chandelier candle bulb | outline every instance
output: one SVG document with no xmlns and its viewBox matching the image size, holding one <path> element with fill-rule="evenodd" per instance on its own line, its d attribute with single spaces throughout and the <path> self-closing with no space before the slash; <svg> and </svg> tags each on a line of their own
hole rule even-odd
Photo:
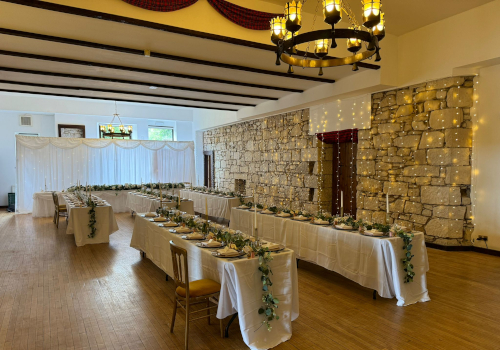
<svg viewBox="0 0 500 350">
<path fill-rule="evenodd" d="M 381 18 L 379 24 L 373 27 L 372 30 L 374 37 L 375 35 L 380 42 L 385 36 L 385 27 L 384 14 L 385 13 L 381 12 Z"/>
<path fill-rule="evenodd" d="M 341 0 L 323 0 L 323 7 L 324 21 L 332 26 L 332 30 L 334 29 L 334 25 L 338 23 L 342 18 L 342 15 Z"/>
<path fill-rule="evenodd" d="M 293 33 L 297 32 L 301 27 L 301 18 L 302 2 L 293 0 L 293 1 L 287 3 L 285 8 L 286 26 L 287 30 Z"/>
<path fill-rule="evenodd" d="M 381 0 L 362 0 L 363 18 L 363 24 L 366 28 L 370 29 L 379 24 L 381 17 Z"/>
<path fill-rule="evenodd" d="M 277 17 L 272 19 L 270 23 L 271 27 L 271 41 L 275 44 L 276 44 L 285 37 L 286 29 L 286 19 L 283 17 Z"/>
</svg>

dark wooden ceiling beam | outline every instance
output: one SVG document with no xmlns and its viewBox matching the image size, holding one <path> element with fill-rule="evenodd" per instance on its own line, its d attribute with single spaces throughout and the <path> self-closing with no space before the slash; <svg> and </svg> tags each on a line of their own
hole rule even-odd
<svg viewBox="0 0 500 350">
<path fill-rule="evenodd" d="M 182 74 L 141 68 L 124 66 L 95 62 L 72 59 L 50 56 L 26 53 L 18 52 L 14 51 L 0 50 L 0 55 L 25 58 L 39 60 L 89 67 L 97 67 L 106 69 L 119 70 L 123 71 L 171 77 L 183 79 L 200 81 L 227 85 L 242 86 L 242 87 L 282 91 L 300 93 L 304 91 L 304 90 L 258 84 L 253 84 L 241 82 L 205 77 Z"/>
<path fill-rule="evenodd" d="M 41 71 L 7 67 L 0 66 L 0 71 L 46 76 L 57 77 L 72 79 L 79 79 L 92 81 L 105 82 L 124 84 L 149 87 L 154 86 L 160 88 L 173 89 L 181 91 L 203 93 L 225 96 L 239 97 L 243 98 L 263 100 L 277 100 L 280 98 L 266 96 L 262 96 L 243 94 L 228 92 L 209 90 L 175 86 L 162 84 L 129 80 L 110 78 L 99 77 L 80 75 Z"/>
<path fill-rule="evenodd" d="M 45 92 L 31 91 L 24 90 L 6 89 L 0 89 L 0 92 L 16 93 L 27 94 L 39 95 L 50 96 L 65 97 L 96 100 L 115 101 L 134 103 L 142 104 L 146 104 L 166 106 L 177 107 L 183 107 L 201 109 L 217 110 L 228 111 L 239 111 L 237 109 L 210 107 L 192 105 L 176 104 L 169 103 L 151 102 L 146 101 L 112 98 L 85 96 L 66 94 L 49 93 Z"/>
<path fill-rule="evenodd" d="M 150 51 L 150 57 L 207 66 L 235 70 L 243 71 L 265 75 L 269 75 L 286 78 L 304 80 L 325 83 L 335 83 L 335 80 L 329 79 L 291 74 L 243 66 L 198 59 L 154 52 Z M 20 31 L 4 28 L 0 28 L 0 34 L 53 42 L 110 51 L 141 56 L 144 56 L 144 51 L 142 50 L 128 48 L 91 42 L 60 37 L 45 35 L 36 33 Z"/>
<path fill-rule="evenodd" d="M 7 80 L 0 80 L 0 84 L 19 85 L 24 86 L 37 87 L 58 89 L 65 90 L 87 91 L 92 92 L 114 93 L 119 94 L 138 96 L 150 97 L 157 98 L 164 98 L 178 100 L 198 102 L 218 104 L 246 106 L 250 106 L 254 107 L 256 104 L 241 103 L 235 102 L 217 101 L 175 96 L 171 96 L 155 94 L 137 92 L 117 90 L 102 89 L 96 88 L 82 87 L 63 85 L 42 84 L 27 82 Z"/>
<path fill-rule="evenodd" d="M 126 24 L 178 34 L 201 38 L 211 40 L 223 42 L 236 45 L 274 52 L 276 50 L 275 46 L 251 41 L 197 31 L 158 23 L 122 16 L 110 14 L 102 12 L 90 10 L 42 1 L 32 0 L 0 0 L 1 2 L 5 2 L 57 12 L 85 17 L 113 22 L 117 23 Z M 358 67 L 377 70 L 380 69 L 380 66 L 363 62 L 359 62 Z M 305 54 L 309 57 L 313 58 L 315 54 L 299 51 L 298 54 L 302 56 Z"/>
</svg>

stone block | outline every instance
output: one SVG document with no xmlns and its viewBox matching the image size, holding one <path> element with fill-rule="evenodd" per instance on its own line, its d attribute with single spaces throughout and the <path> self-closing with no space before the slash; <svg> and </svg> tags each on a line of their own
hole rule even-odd
<svg viewBox="0 0 500 350">
<path fill-rule="evenodd" d="M 471 185 L 471 166 L 455 166 L 453 167 L 446 167 L 446 175 L 445 182 L 446 184 L 461 185 Z"/>
<path fill-rule="evenodd" d="M 464 219 L 466 211 L 466 207 L 457 205 L 458 206 L 437 206 L 433 208 L 433 217 L 443 218 L 450 219 Z"/>
<path fill-rule="evenodd" d="M 409 116 L 413 114 L 414 110 L 413 105 L 405 105 L 399 107 L 396 112 L 396 116 L 397 118 L 402 117 Z"/>
<path fill-rule="evenodd" d="M 368 140 L 359 140 L 358 143 L 358 149 L 367 149 L 371 148 L 371 142 Z"/>
<path fill-rule="evenodd" d="M 383 124 L 379 124 L 378 129 L 379 133 L 382 134 L 389 133 L 393 133 L 401 131 L 401 125 L 398 123 L 387 123 Z"/>
<path fill-rule="evenodd" d="M 372 220 L 372 211 L 368 210 L 362 210 L 358 209 L 356 213 L 356 217 L 357 219 L 361 219 L 364 221 L 371 222 Z"/>
<path fill-rule="evenodd" d="M 384 182 L 383 191 L 384 193 L 388 193 L 390 195 L 402 196 L 406 196 L 408 191 L 408 183 L 400 182 Z"/>
<path fill-rule="evenodd" d="M 422 135 L 419 145 L 419 149 L 432 148 L 438 148 L 443 147 L 444 143 L 445 137 L 443 133 L 438 131 L 432 131 L 428 132 L 424 132 Z"/>
<path fill-rule="evenodd" d="M 425 233 L 430 236 L 440 237 L 445 238 L 463 238 L 463 220 L 453 220 L 437 218 L 434 218 L 429 221 L 425 227 Z"/>
<path fill-rule="evenodd" d="M 377 211 L 372 213 L 372 216 L 371 221 L 374 223 L 386 224 L 386 212 L 382 211 Z"/>
<path fill-rule="evenodd" d="M 461 195 L 459 187 L 445 186 L 421 186 L 421 202 L 425 204 L 446 205 L 457 205 L 461 203 Z"/>
<path fill-rule="evenodd" d="M 360 191 L 368 192 L 377 193 L 382 191 L 382 184 L 380 181 L 366 177 L 360 177 L 359 181 L 358 182 L 357 190 Z"/>
<path fill-rule="evenodd" d="M 377 150 L 373 149 L 359 149 L 357 152 L 357 159 L 367 160 L 376 159 L 377 155 Z"/>
<path fill-rule="evenodd" d="M 397 104 L 397 103 L 396 99 L 394 95 L 389 95 L 382 99 L 382 100 L 380 103 L 380 107 L 382 108 L 391 106 Z"/>
<path fill-rule="evenodd" d="M 436 129 L 440 129 L 457 128 L 457 126 L 460 126 L 463 120 L 463 112 L 461 108 L 448 108 L 440 110 L 431 112 L 430 117 L 429 124 L 431 128 Z"/>
<path fill-rule="evenodd" d="M 458 128 L 454 129 L 449 129 L 445 130 L 445 138 L 447 147 L 472 147 L 472 129 L 467 129 Z"/>
<path fill-rule="evenodd" d="M 426 89 L 429 90 L 437 90 L 449 88 L 455 86 L 460 86 L 464 84 L 465 79 L 462 77 L 451 77 L 447 78 L 441 79 L 434 81 L 428 82 L 426 85 Z"/>
<path fill-rule="evenodd" d="M 418 93 L 414 96 L 414 102 L 417 103 L 424 102 L 430 100 L 432 100 L 436 98 L 436 91 L 432 91 L 425 91 Z"/>
<path fill-rule="evenodd" d="M 473 102 L 472 98 L 473 90 L 472 88 L 457 87 L 453 87 L 448 90 L 447 98 L 446 102 L 448 107 L 462 107 L 469 108 L 473 106 Z"/>
<path fill-rule="evenodd" d="M 426 176 L 435 177 L 439 176 L 439 167 L 435 166 L 427 165 L 416 165 L 412 166 L 406 167 L 403 170 L 403 175 L 406 176 L 422 177 Z"/>
<path fill-rule="evenodd" d="M 411 125 L 413 130 L 427 130 L 428 128 L 427 124 L 425 122 L 421 121 L 413 121 Z"/>
<path fill-rule="evenodd" d="M 417 214 L 421 214 L 423 207 L 423 205 L 422 204 L 417 202 L 408 201 L 405 203 L 404 212 L 406 213 Z"/>
<path fill-rule="evenodd" d="M 397 200 L 389 203 L 389 211 L 392 213 L 403 213 L 405 205 L 405 200 L 399 199 Z M 384 204 L 384 208 L 386 209 L 385 206 Z"/>
<path fill-rule="evenodd" d="M 398 137 L 394 140 L 394 144 L 396 147 L 403 148 L 416 148 L 419 144 L 421 137 L 420 135 L 411 135 L 407 136 Z"/>
<path fill-rule="evenodd" d="M 442 100 L 446 98 L 447 96 L 447 91 L 437 91 L 436 96 L 436 98 Z"/>
<path fill-rule="evenodd" d="M 414 160 L 417 165 L 427 164 L 426 150 L 419 150 L 414 152 Z"/>
<path fill-rule="evenodd" d="M 432 101 L 428 101 L 424 102 L 424 111 L 427 112 L 434 111 L 440 109 L 441 105 L 441 102 L 437 100 L 430 100 Z"/>
<path fill-rule="evenodd" d="M 391 169 L 392 169 L 392 164 L 388 163 L 381 162 L 377 162 L 376 165 L 376 170 L 379 171 L 387 171 Z"/>
<path fill-rule="evenodd" d="M 409 220 L 415 224 L 421 225 L 425 225 L 429 219 L 427 216 L 418 215 L 416 214 L 412 214 Z"/>
<path fill-rule="evenodd" d="M 392 144 L 392 140 L 391 136 L 387 134 L 382 134 L 384 135 L 378 135 L 374 136 L 374 144 L 375 148 L 386 148 L 391 146 Z"/>
<path fill-rule="evenodd" d="M 468 148 L 442 148 L 440 149 L 429 149 L 427 152 L 427 160 L 428 164 L 433 165 L 445 166 L 448 165 L 469 165 L 470 149 Z"/>
<path fill-rule="evenodd" d="M 358 139 L 365 140 L 365 139 L 369 139 L 371 138 L 371 134 L 370 130 L 359 130 L 358 133 Z"/>
<path fill-rule="evenodd" d="M 445 184 L 445 180 L 442 178 L 432 178 L 431 182 L 430 184 L 434 186 L 444 186 Z"/>
<path fill-rule="evenodd" d="M 356 162 L 357 166 L 357 174 L 360 175 L 366 176 L 375 175 L 375 161 L 371 160 L 359 160 Z"/>
<path fill-rule="evenodd" d="M 317 161 L 318 159 L 318 152 L 316 148 L 305 148 L 301 150 L 301 155 L 302 161 Z"/>
<path fill-rule="evenodd" d="M 385 111 L 381 113 L 375 115 L 374 118 L 375 121 L 386 120 L 390 118 L 390 111 Z"/>
<path fill-rule="evenodd" d="M 398 156 L 384 156 L 382 159 L 383 162 L 390 163 L 401 163 L 405 160 L 402 157 Z"/>
<path fill-rule="evenodd" d="M 379 210 L 379 201 L 377 197 L 365 197 L 364 200 L 364 209 L 373 210 Z"/>
<path fill-rule="evenodd" d="M 397 92 L 396 96 L 397 104 L 400 105 L 407 105 L 412 103 L 412 90 L 410 89 L 405 89 Z"/>
</svg>

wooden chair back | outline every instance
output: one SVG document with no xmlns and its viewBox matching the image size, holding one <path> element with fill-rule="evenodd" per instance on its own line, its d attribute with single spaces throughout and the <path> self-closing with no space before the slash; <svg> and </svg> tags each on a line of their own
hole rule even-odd
<svg viewBox="0 0 500 350">
<path fill-rule="evenodd" d="M 52 192 L 52 195 L 55 207 L 56 207 L 56 211 L 59 207 L 58 198 L 58 196 L 56 192 Z"/>
<path fill-rule="evenodd" d="M 172 258 L 174 274 L 174 280 L 177 288 L 179 286 L 186 290 L 186 299 L 189 299 L 189 277 L 188 268 L 187 251 L 184 249 L 178 246 L 171 240 L 170 243 L 170 247 Z"/>
</svg>

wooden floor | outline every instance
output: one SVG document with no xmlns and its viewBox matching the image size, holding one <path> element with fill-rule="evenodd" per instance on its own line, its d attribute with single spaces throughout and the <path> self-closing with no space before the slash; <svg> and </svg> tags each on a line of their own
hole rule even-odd
<svg viewBox="0 0 500 350">
<path fill-rule="evenodd" d="M 166 282 L 164 273 L 129 246 L 133 222 L 129 214 L 119 214 L 118 219 L 120 231 L 112 235 L 110 244 L 93 245 L 77 248 L 73 236 L 65 234 L 66 224 L 63 220 L 57 231 L 50 218 L 34 219 L 29 215 L 0 216 L 0 349 L 183 349 L 183 317 L 178 317 L 174 333 L 168 333 L 172 308 L 173 281 Z M 428 249 L 431 271 L 427 275 L 431 301 L 405 307 L 397 307 L 395 299 L 373 299 L 370 291 L 338 275 L 308 263 L 301 263 L 299 272 L 300 316 L 293 324 L 293 337 L 275 349 L 500 349 L 500 258 L 471 252 L 446 252 Z M 207 325 L 206 320 L 199 320 L 192 325 L 190 349 L 245 349 L 237 324 L 233 326 L 228 339 L 220 339 L 218 322 Z"/>
</svg>

